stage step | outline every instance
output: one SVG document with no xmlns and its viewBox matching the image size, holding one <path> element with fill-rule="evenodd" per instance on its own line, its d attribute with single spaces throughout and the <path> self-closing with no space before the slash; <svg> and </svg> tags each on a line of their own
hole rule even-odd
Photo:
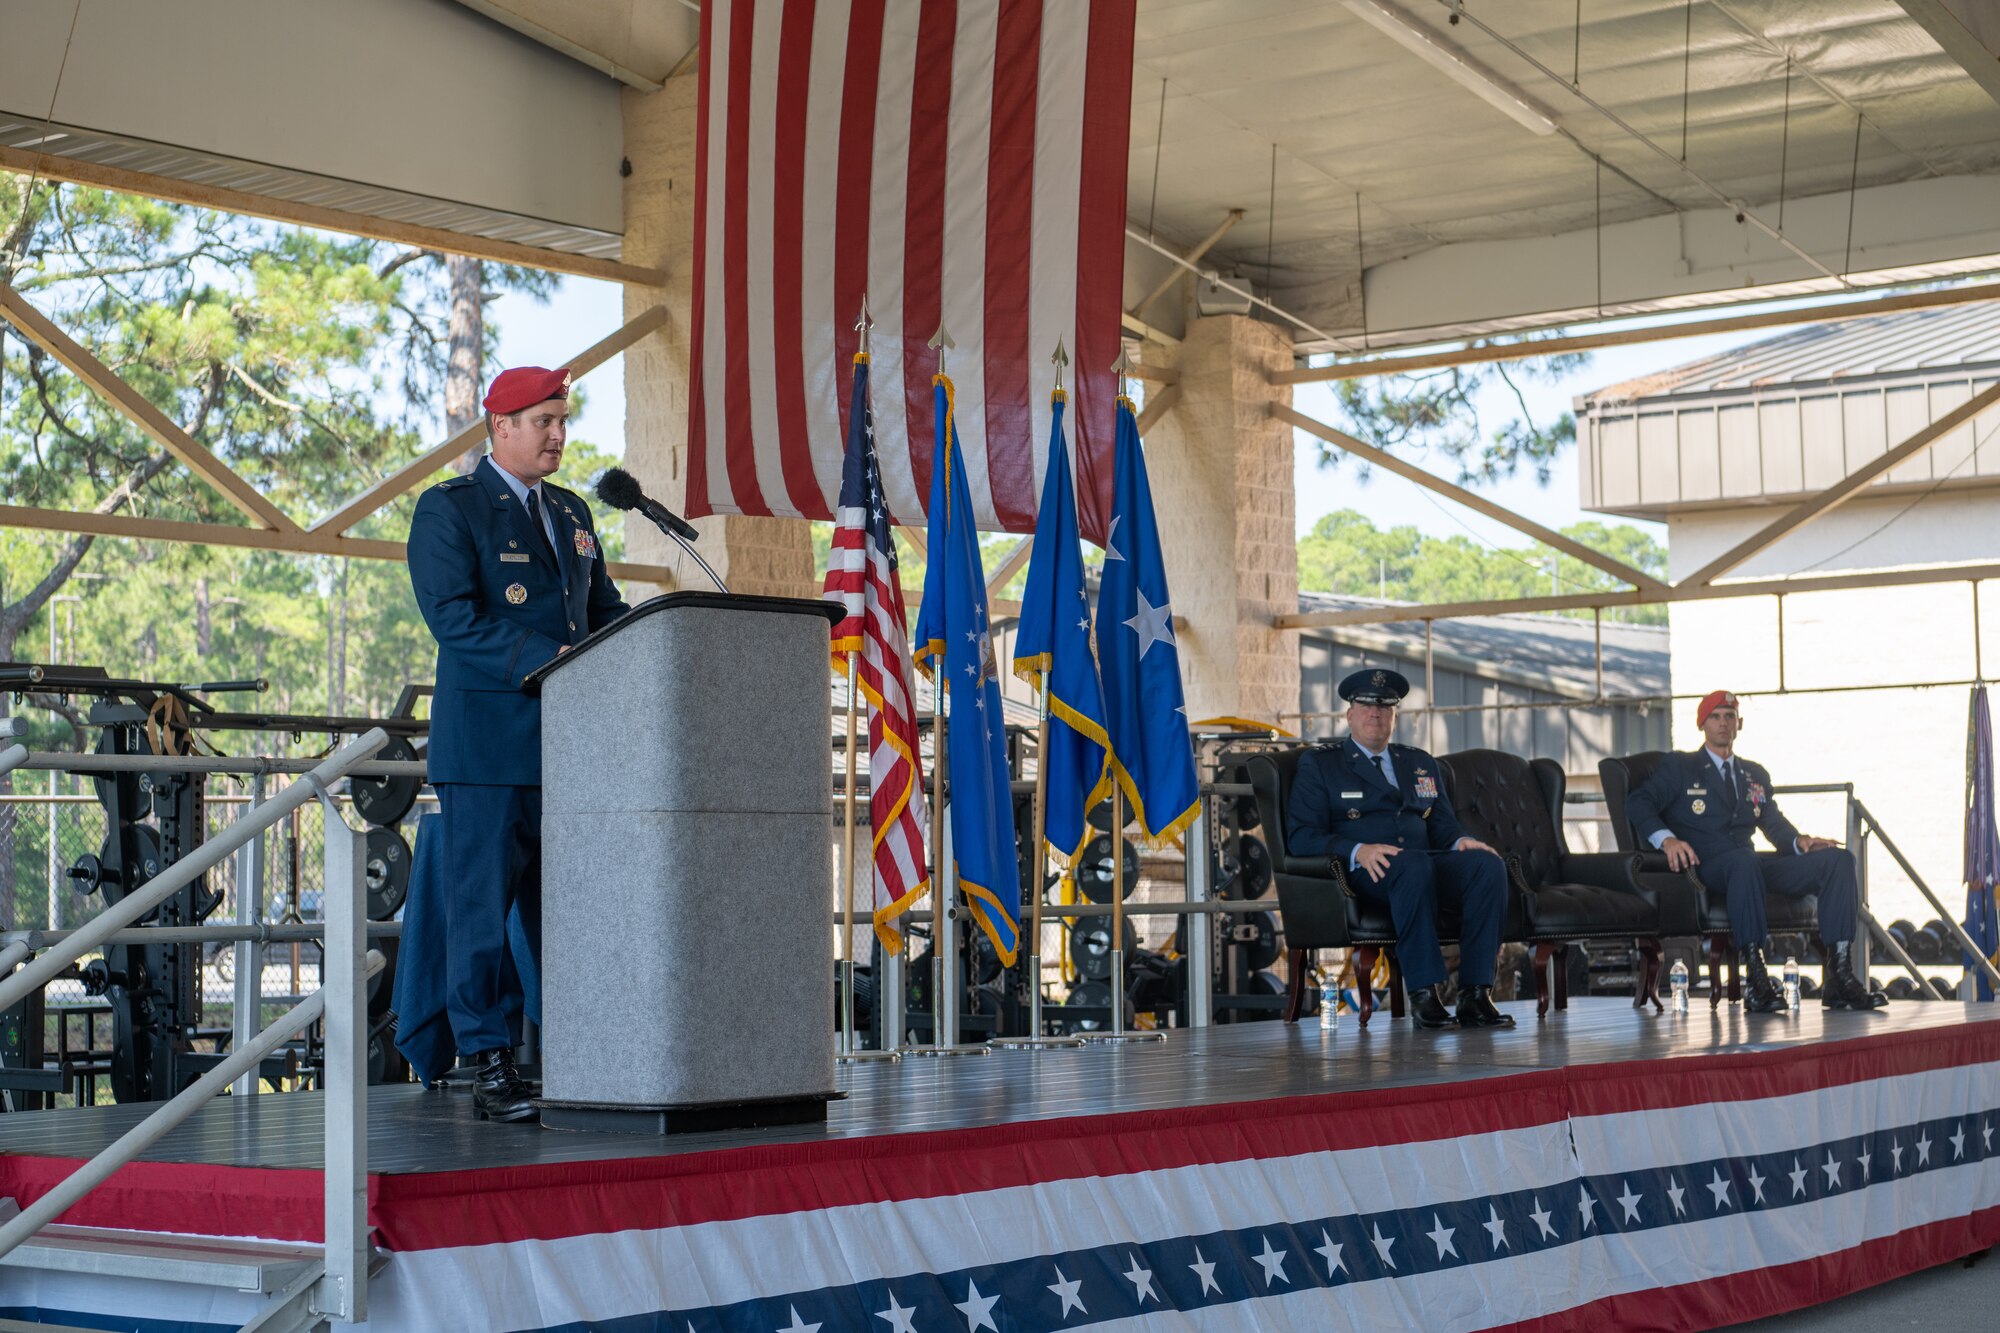
<svg viewBox="0 0 2000 1333">
<path fill-rule="evenodd" d="M 0 1261 L 1 1265 L 114 1277 L 133 1277 L 265 1293 L 275 1292 L 323 1261 L 318 1246 L 221 1239 L 93 1227 L 49 1225 Z"/>
</svg>

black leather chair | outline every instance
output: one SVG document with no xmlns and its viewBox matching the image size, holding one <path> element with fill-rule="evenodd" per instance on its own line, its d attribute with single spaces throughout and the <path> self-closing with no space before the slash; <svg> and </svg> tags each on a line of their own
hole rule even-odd
<svg viewBox="0 0 2000 1333">
<path fill-rule="evenodd" d="M 1537 1014 L 1567 1008 L 1567 948 L 1574 940 L 1634 938 L 1642 960 L 1633 1007 L 1660 1006 L 1657 990 L 1662 936 L 1690 930 L 1694 919 L 1693 891 L 1674 883 L 1641 883 L 1634 875 L 1637 858 L 1629 852 L 1572 854 L 1561 827 L 1565 777 L 1559 765 L 1546 758 L 1531 760 L 1487 748 L 1440 756 L 1447 794 L 1466 833 L 1496 848 L 1506 861 L 1516 893 L 1514 907 L 1521 919 L 1510 923 L 1505 937 L 1528 941 L 1535 949 Z"/>
<path fill-rule="evenodd" d="M 1733 1004 L 1741 999 L 1741 982 L 1731 945 L 1731 927 L 1724 893 L 1711 890 L 1702 882 L 1698 866 L 1677 873 L 1670 870 L 1665 854 L 1639 843 L 1626 810 L 1630 791 L 1643 784 L 1667 757 L 1662 751 L 1648 751 L 1620 757 L 1607 757 L 1598 763 L 1613 835 L 1619 850 L 1638 854 L 1636 876 L 1644 882 L 1661 883 L 1678 880 L 1690 887 L 1695 899 L 1695 920 L 1691 929 L 1666 933 L 1699 935 L 1705 942 L 1712 1008 L 1720 1003 L 1724 990 L 1723 965 L 1727 961 L 1727 995 Z M 1766 895 L 1766 910 L 1771 932 L 1798 932 L 1817 938 L 1817 896 L 1793 897 Z M 1777 858 L 1774 851 L 1758 855 Z"/>
<path fill-rule="evenodd" d="M 1223 772 L 1233 768 L 1254 788 L 1263 836 L 1271 853 L 1290 976 L 1284 1021 L 1295 1022 L 1303 1005 L 1307 951 L 1323 948 L 1353 948 L 1357 983 L 1358 1021 L 1365 1026 L 1373 1013 L 1373 993 L 1369 981 L 1379 957 L 1388 957 L 1391 1017 L 1403 1017 L 1405 1009 L 1402 973 L 1395 952 L 1395 932 L 1388 906 L 1354 893 L 1344 868 L 1325 855 L 1299 856 L 1289 851 L 1285 805 L 1305 748 L 1293 748 L 1222 757 Z M 1441 939 L 1455 939 L 1458 926 L 1456 914 L 1445 913 L 1439 924 Z"/>
</svg>

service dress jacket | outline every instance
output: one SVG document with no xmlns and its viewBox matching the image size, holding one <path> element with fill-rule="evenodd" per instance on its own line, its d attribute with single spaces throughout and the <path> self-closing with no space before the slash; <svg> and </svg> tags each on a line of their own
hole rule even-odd
<svg viewBox="0 0 2000 1333">
<path fill-rule="evenodd" d="M 427 759 L 430 782 L 520 786 L 541 785 L 541 703 L 521 688 L 528 674 L 630 610 L 607 574 L 589 508 L 580 495 L 544 480 L 541 503 L 553 522 L 554 555 L 489 456 L 469 475 L 454 477 L 424 492 L 416 507 L 407 547 L 408 567 L 419 608 L 439 647 Z"/>
<path fill-rule="evenodd" d="M 1350 739 L 1314 745 L 1300 760 L 1286 808 L 1286 842 L 1294 855 L 1328 855 L 1345 868 L 1358 846 L 1371 843 L 1435 851 L 1451 850 L 1465 834 L 1443 790 L 1439 761 L 1425 751 L 1391 742 L 1387 750 L 1399 785 L 1390 785 L 1372 760 Z"/>
<path fill-rule="evenodd" d="M 1704 749 L 1688 753 L 1669 753 L 1644 783 L 1627 795 L 1627 817 L 1642 846 L 1650 846 L 1654 834 L 1663 829 L 1689 843 L 1698 858 L 1705 859 L 1752 846 L 1754 831 L 1761 830 L 1777 850 L 1791 855 L 1799 833 L 1777 806 L 1768 769 L 1752 761 L 1733 756 L 1741 794 L 1732 793 L 1709 753 Z"/>
</svg>

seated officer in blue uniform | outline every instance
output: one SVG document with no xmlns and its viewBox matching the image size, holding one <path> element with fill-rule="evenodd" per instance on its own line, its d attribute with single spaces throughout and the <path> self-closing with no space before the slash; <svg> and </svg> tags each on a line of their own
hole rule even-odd
<svg viewBox="0 0 2000 1333">
<path fill-rule="evenodd" d="M 439 646 L 427 762 L 439 798 L 446 867 L 446 1006 L 455 1046 L 476 1064 L 475 1107 L 478 1117 L 507 1121 L 535 1119 L 533 1096 L 514 1065 L 513 1048 L 519 1038 L 503 1008 L 503 988 L 520 985 L 507 961 L 507 913 L 518 900 L 531 951 L 539 948 L 541 785 L 540 701 L 522 691 L 525 676 L 629 610 L 605 570 L 589 510 L 582 497 L 547 481 L 560 467 L 567 433 L 569 371 L 528 367 L 501 372 L 484 400 L 492 450 L 473 471 L 427 490 L 416 506 L 408 543 L 408 566 L 418 606 Z"/>
<path fill-rule="evenodd" d="M 1787 1010 L 1784 994 L 1771 979 L 1763 952 L 1768 930 L 1765 894 L 1818 895 L 1818 923 L 1825 951 L 1821 1006 L 1832 1009 L 1871 1009 L 1887 1003 L 1887 996 L 1870 990 L 1852 970 L 1852 945 L 1858 922 L 1858 878 L 1853 854 L 1829 839 L 1801 835 L 1779 810 L 1768 770 L 1733 753 L 1733 744 L 1742 724 L 1736 695 L 1718 689 L 1700 700 L 1695 714 L 1707 744 L 1695 752 L 1671 754 L 1627 799 L 1627 814 L 1636 835 L 1664 852 L 1676 872 L 1698 864 L 1704 884 L 1725 894 L 1733 945 L 1745 956 L 1748 984 L 1744 1007 L 1751 1012 L 1777 1013 Z M 1783 857 L 1759 860 L 1752 846 L 1752 834 L 1759 829 Z"/>
<path fill-rule="evenodd" d="M 1397 708 L 1411 687 L 1403 674 L 1368 668 L 1345 677 L 1338 692 L 1347 703 L 1348 739 L 1317 745 L 1303 756 L 1286 806 L 1287 840 L 1295 854 L 1329 856 L 1346 867 L 1348 883 L 1362 894 L 1388 904 L 1395 925 L 1398 953 L 1416 1026 L 1441 1029 L 1454 1021 L 1434 989 L 1447 976 L 1435 922 L 1439 901 L 1458 906 L 1461 915 L 1458 1027 L 1513 1027 L 1514 1020 L 1495 1009 L 1490 997 L 1506 907 L 1508 879 L 1504 864 L 1493 848 L 1464 834 L 1441 787 L 1439 762 L 1422 750 L 1391 743 Z"/>
</svg>

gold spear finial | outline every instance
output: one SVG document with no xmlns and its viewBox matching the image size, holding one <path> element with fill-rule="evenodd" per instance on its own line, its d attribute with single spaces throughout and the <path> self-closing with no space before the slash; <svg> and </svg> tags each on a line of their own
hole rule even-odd
<svg viewBox="0 0 2000 1333">
<path fill-rule="evenodd" d="M 947 353 L 955 347 L 955 342 L 945 325 L 941 322 L 937 330 L 928 341 L 927 346 L 938 350 L 938 364 L 937 373 L 941 375 L 945 374 Z"/>
<path fill-rule="evenodd" d="M 1119 393 L 1121 397 L 1129 397 L 1127 379 L 1134 364 L 1127 349 L 1121 344 L 1121 355 L 1113 364 L 1111 368 L 1119 377 Z"/>
<path fill-rule="evenodd" d="M 870 349 L 870 332 L 873 322 L 869 313 L 866 294 L 864 292 L 859 317 L 853 328 L 859 333 L 858 353 L 866 356 Z"/>
<path fill-rule="evenodd" d="M 1070 359 L 1065 349 L 1062 339 L 1059 337 L 1057 345 L 1050 359 L 1055 367 L 1055 388 L 1057 392 L 1061 392 L 1063 388 L 1063 371 Z"/>
</svg>

